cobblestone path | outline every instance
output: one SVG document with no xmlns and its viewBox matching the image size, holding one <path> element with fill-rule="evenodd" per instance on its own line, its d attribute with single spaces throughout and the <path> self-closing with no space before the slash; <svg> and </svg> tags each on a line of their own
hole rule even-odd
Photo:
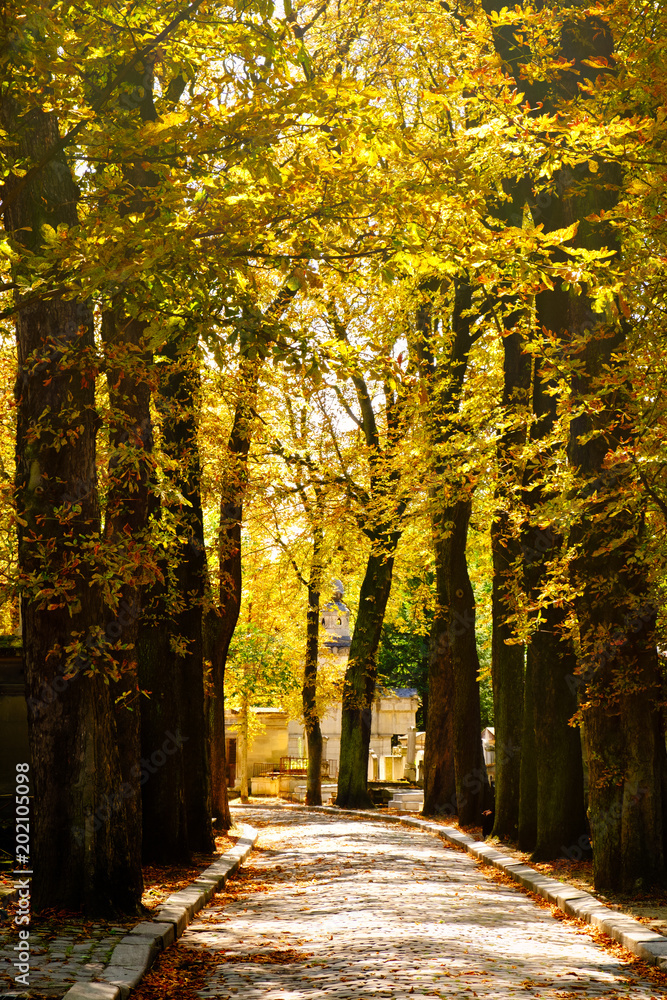
<svg viewBox="0 0 667 1000">
<path fill-rule="evenodd" d="M 122 927 L 114 928 L 89 924 L 84 932 L 80 926 L 61 926 L 56 933 L 46 933 L 34 927 L 30 928 L 30 986 L 24 995 L 54 998 L 62 997 L 74 983 L 94 980 L 100 974 L 109 960 L 115 946 L 128 931 Z M 18 973 L 12 964 L 16 957 L 14 949 L 16 938 L 9 934 L 8 928 L 0 925 L 0 1000 L 8 994 L 14 996 L 23 993 L 23 988 L 12 978 Z"/>
<path fill-rule="evenodd" d="M 213 968 L 200 996 L 209 1000 L 362 1000 L 373 997 L 411 1000 L 438 997 L 552 1000 L 569 997 L 628 998 L 646 1000 L 665 995 L 663 988 L 638 978 L 586 935 L 555 919 L 520 892 L 488 880 L 471 857 L 448 847 L 433 836 L 395 825 L 355 821 L 328 815 L 250 806 L 235 811 L 236 817 L 261 829 L 257 847 L 244 867 L 236 900 L 209 905 L 189 927 L 178 946 L 215 948 L 224 952 L 227 961 Z"/>
</svg>

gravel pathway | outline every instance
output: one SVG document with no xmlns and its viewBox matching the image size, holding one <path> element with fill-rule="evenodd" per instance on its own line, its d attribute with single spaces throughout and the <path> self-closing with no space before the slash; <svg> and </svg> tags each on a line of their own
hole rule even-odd
<svg viewBox="0 0 667 1000">
<path fill-rule="evenodd" d="M 433 836 L 395 825 L 358 821 L 319 814 L 253 806 L 235 810 L 237 818 L 261 829 L 257 846 L 240 875 L 236 900 L 209 905 L 189 927 L 177 947 L 205 947 L 224 951 L 227 960 L 213 969 L 199 995 L 205 1000 L 302 1000 L 384 997 L 393 1000 L 419 1000 L 423 997 L 538 998 L 596 997 L 644 1000 L 665 995 L 663 989 L 639 978 L 583 933 L 557 920 L 519 891 L 490 881 L 470 856 L 449 848 Z"/>
</svg>

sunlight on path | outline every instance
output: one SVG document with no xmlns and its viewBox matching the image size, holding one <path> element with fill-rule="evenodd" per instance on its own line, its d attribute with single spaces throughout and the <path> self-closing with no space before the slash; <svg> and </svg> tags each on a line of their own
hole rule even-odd
<svg viewBox="0 0 667 1000">
<path fill-rule="evenodd" d="M 422 997 L 539 998 L 593 997 L 650 1000 L 660 989 L 636 978 L 587 936 L 558 921 L 519 892 L 486 879 L 470 856 L 447 848 L 434 836 L 394 826 L 270 808 L 243 808 L 243 820 L 260 828 L 260 838 L 239 885 L 240 898 L 225 905 L 210 905 L 188 929 L 181 942 L 189 947 L 204 946 L 225 952 L 228 960 L 215 969 L 200 996 L 209 1000 L 301 1000 L 385 997 L 394 1000 L 418 1000 Z M 253 884 L 263 887 L 252 893 Z"/>
</svg>

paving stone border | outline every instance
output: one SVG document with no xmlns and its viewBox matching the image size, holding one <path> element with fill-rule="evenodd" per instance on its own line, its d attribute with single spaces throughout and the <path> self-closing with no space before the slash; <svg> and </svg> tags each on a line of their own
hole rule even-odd
<svg viewBox="0 0 667 1000">
<path fill-rule="evenodd" d="M 304 808 L 336 814 L 348 814 L 366 819 L 370 818 L 413 826 L 436 835 L 442 839 L 466 851 L 481 861 L 502 871 L 531 892 L 538 894 L 568 915 L 587 922 L 599 929 L 639 958 L 667 973 L 667 937 L 651 930 L 639 921 L 605 905 L 589 893 L 542 874 L 502 850 L 483 841 L 476 841 L 457 829 L 403 815 L 379 815 L 371 810 L 348 810 L 333 806 L 308 807 L 293 806 L 289 808 Z"/>
<path fill-rule="evenodd" d="M 62 1000 L 126 1000 L 130 992 L 140 981 L 153 963 L 157 955 L 179 938 L 194 916 L 229 879 L 246 859 L 255 844 L 258 834 L 254 828 L 240 823 L 240 835 L 235 845 L 201 873 L 191 884 L 167 898 L 154 919 L 140 922 L 115 946 L 109 963 L 99 977 L 100 981 L 77 983 L 68 990 Z"/>
</svg>

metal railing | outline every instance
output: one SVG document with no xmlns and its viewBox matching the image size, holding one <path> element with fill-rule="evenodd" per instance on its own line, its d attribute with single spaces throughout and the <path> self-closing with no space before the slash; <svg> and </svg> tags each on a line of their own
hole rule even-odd
<svg viewBox="0 0 667 1000">
<path fill-rule="evenodd" d="M 280 773 L 286 773 L 296 775 L 306 775 L 308 768 L 308 758 L 298 757 L 280 757 Z M 330 778 L 334 777 L 337 772 L 337 761 L 322 760 L 321 765 L 321 776 Z"/>
<path fill-rule="evenodd" d="M 273 762 L 254 762 L 251 766 L 251 777 L 259 777 L 272 774 L 279 774 L 279 767 Z"/>
<path fill-rule="evenodd" d="M 280 773 L 286 773 L 304 775 L 307 773 L 308 763 L 308 758 L 285 756 L 280 758 Z"/>
<path fill-rule="evenodd" d="M 250 768 L 250 777 L 262 777 L 267 775 L 290 774 L 297 776 L 306 776 L 308 766 L 308 758 L 296 757 L 281 757 L 278 765 L 274 762 L 253 762 Z M 321 773 L 322 778 L 336 779 L 338 770 L 337 762 L 333 760 L 322 760 Z"/>
</svg>

